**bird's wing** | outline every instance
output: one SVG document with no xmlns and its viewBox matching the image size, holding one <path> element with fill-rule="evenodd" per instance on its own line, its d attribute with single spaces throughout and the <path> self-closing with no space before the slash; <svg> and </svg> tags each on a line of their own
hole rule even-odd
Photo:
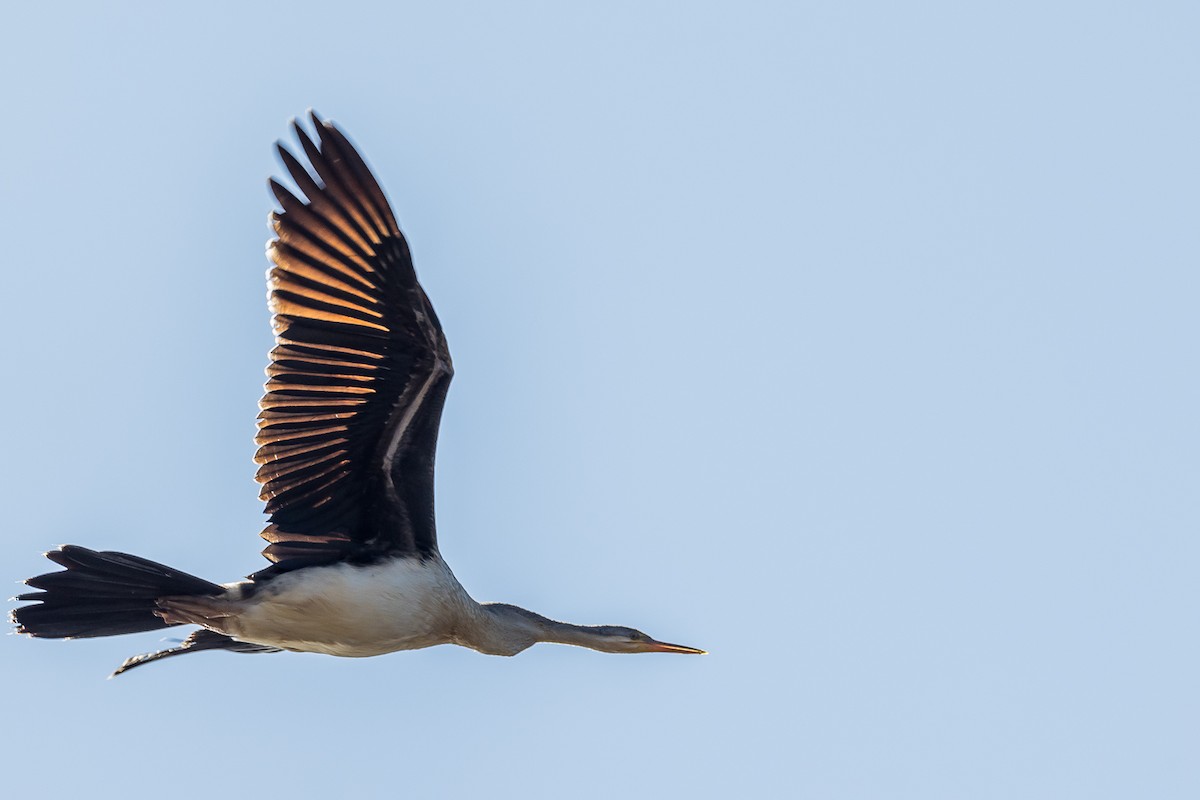
<svg viewBox="0 0 1200 800">
<path fill-rule="evenodd" d="M 361 157 L 338 128 L 312 115 L 317 144 L 297 124 L 293 125 L 311 171 L 280 144 L 279 155 L 305 201 L 272 179 L 270 185 L 282 209 L 270 218 L 277 237 L 269 242 L 269 304 L 275 337 L 259 419 L 256 462 L 270 524 L 262 533 L 272 573 L 335 560 L 369 561 L 387 553 L 427 556 L 436 552 L 433 489 L 434 458 L 439 421 L 453 369 L 442 327 L 415 275 L 408 246 L 384 194 Z"/>
</svg>

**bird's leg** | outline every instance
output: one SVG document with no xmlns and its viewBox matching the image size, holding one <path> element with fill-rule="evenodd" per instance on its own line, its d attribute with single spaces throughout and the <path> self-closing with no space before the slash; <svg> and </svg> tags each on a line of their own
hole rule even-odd
<svg viewBox="0 0 1200 800">
<path fill-rule="evenodd" d="M 158 598 L 155 614 L 169 624 L 195 624 L 219 631 L 224 630 L 221 621 L 235 615 L 233 604 L 220 598 L 188 596 Z"/>
</svg>

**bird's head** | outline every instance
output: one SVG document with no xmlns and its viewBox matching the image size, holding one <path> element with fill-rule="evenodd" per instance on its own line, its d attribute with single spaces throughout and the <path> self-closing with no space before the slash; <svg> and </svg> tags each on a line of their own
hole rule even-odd
<svg viewBox="0 0 1200 800">
<path fill-rule="evenodd" d="M 608 653 L 630 653 L 653 652 L 696 654 L 705 654 L 705 650 L 658 641 L 638 630 L 622 626 L 584 626 L 555 621 L 534 612 L 510 604 L 488 603 L 479 607 L 486 612 L 487 624 L 476 627 L 472 634 L 472 640 L 468 645 L 482 652 L 500 655 L 513 655 L 536 642 L 551 642 L 579 646 Z"/>
<path fill-rule="evenodd" d="M 590 646 L 594 649 L 617 653 L 664 652 L 669 653 L 706 654 L 706 651 L 686 646 L 661 642 L 636 629 L 620 626 L 597 626 L 591 629 L 596 635 L 594 643 Z"/>
</svg>

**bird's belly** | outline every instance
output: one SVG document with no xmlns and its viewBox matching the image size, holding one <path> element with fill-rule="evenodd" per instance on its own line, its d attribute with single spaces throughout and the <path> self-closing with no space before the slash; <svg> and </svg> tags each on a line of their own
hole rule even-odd
<svg viewBox="0 0 1200 800">
<path fill-rule="evenodd" d="M 441 559 L 422 560 L 404 558 L 366 567 L 342 564 L 304 569 L 278 577 L 248 600 L 228 626 L 229 632 L 240 640 L 298 651 L 352 657 L 372 656 L 400 650 L 415 649 L 451 642 L 465 602 L 471 602 Z"/>
</svg>

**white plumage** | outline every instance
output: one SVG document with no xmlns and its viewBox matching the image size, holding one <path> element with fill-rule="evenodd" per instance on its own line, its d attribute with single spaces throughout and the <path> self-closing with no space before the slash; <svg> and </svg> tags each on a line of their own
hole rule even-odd
<svg viewBox="0 0 1200 800">
<path fill-rule="evenodd" d="M 372 565 L 358 566 L 342 563 L 285 574 L 243 604 L 225 632 L 239 639 L 295 651 L 323 653 L 338 656 L 363 657 L 454 642 L 457 630 L 474 626 L 473 617 L 479 615 L 478 605 L 472 600 L 440 557 L 423 560 L 400 556 Z"/>
</svg>

